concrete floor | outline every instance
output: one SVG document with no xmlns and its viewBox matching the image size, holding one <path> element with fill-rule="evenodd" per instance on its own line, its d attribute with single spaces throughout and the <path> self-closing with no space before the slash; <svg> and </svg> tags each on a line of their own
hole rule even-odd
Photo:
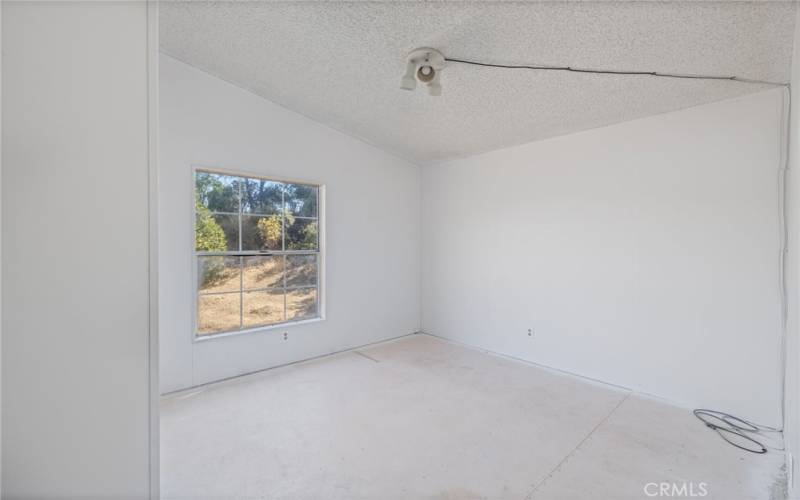
<svg viewBox="0 0 800 500">
<path fill-rule="evenodd" d="M 471 499 L 623 500 L 649 498 L 643 489 L 650 482 L 693 483 L 694 494 L 701 493 L 700 484 L 705 482 L 706 498 L 733 500 L 778 498 L 784 456 L 778 450 L 759 456 L 733 448 L 694 418 L 691 412 L 648 397 L 446 342 L 426 335 L 413 336 L 223 382 L 163 399 L 161 428 L 162 492 L 163 499 Z"/>
</svg>

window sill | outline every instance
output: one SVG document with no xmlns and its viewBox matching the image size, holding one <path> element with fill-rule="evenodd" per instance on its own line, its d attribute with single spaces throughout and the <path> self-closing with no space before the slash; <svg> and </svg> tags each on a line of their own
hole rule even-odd
<svg viewBox="0 0 800 500">
<path fill-rule="evenodd" d="M 194 335 L 193 338 L 193 342 L 198 343 L 229 337 L 243 335 L 260 333 L 275 330 L 293 327 L 296 326 L 321 322 L 326 320 L 323 316 L 314 318 L 297 321 L 288 322 L 272 325 L 262 326 L 246 329 L 232 331 L 200 336 Z"/>
</svg>

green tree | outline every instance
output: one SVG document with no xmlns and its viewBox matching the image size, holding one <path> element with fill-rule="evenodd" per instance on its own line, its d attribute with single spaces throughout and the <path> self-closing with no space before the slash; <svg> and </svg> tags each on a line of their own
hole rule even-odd
<svg viewBox="0 0 800 500">
<path fill-rule="evenodd" d="M 318 225 L 316 220 L 312 222 L 307 224 L 303 229 L 303 234 L 302 249 L 316 249 L 318 245 Z"/>
<path fill-rule="evenodd" d="M 225 234 L 222 228 L 213 217 L 210 210 L 201 203 L 198 195 L 196 202 L 196 221 L 195 230 L 196 250 L 210 252 L 224 251 L 228 248 Z M 213 257 L 203 259 L 201 282 L 201 288 L 211 285 L 225 277 L 225 270 L 224 259 Z"/>
<path fill-rule="evenodd" d="M 234 213 L 239 210 L 239 198 L 240 184 L 241 180 L 237 177 L 203 172 L 197 172 L 195 180 L 196 194 L 201 204 L 210 210 L 216 212 L 225 212 Z"/>
<path fill-rule="evenodd" d="M 258 219 L 257 225 L 261 236 L 262 243 L 265 248 L 277 249 L 281 249 L 282 225 L 281 216 L 277 214 Z M 292 215 L 285 211 L 286 225 L 291 226 L 294 222 L 294 218 Z"/>
<path fill-rule="evenodd" d="M 226 237 L 222 228 L 214 219 L 210 210 L 201 203 L 199 197 L 196 201 L 196 250 L 210 252 L 225 251 L 227 247 Z"/>
</svg>

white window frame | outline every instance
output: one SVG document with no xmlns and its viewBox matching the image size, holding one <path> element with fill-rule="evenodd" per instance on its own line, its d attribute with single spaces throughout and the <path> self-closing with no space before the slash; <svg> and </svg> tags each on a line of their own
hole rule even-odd
<svg viewBox="0 0 800 500">
<path fill-rule="evenodd" d="M 320 322 L 326 320 L 326 294 L 325 263 L 326 259 L 325 244 L 325 184 L 313 180 L 293 179 L 242 170 L 196 164 L 191 166 L 191 207 L 192 221 L 190 225 L 191 232 L 192 292 L 192 306 L 191 337 L 193 342 L 203 342 L 227 337 L 257 333 L 280 329 L 284 329 L 295 326 Z M 318 188 L 317 213 L 318 232 L 317 287 L 317 317 L 247 328 L 202 335 L 197 334 L 199 292 L 198 285 L 198 269 L 199 255 L 196 249 L 196 231 L 195 227 L 196 215 L 195 199 L 196 195 L 196 175 L 200 172 L 239 177 L 244 177 L 289 184 L 297 184 L 312 185 Z M 290 251 L 282 250 L 269 252 L 230 252 L 229 256 L 254 255 L 290 255 L 294 254 L 307 255 L 309 251 Z M 284 233 L 281 238 L 286 238 Z M 241 229 L 239 235 L 241 240 Z"/>
</svg>

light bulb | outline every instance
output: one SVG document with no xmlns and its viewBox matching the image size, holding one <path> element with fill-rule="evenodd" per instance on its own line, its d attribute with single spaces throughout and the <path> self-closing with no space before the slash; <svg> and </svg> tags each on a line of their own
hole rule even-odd
<svg viewBox="0 0 800 500">
<path fill-rule="evenodd" d="M 416 74 L 418 80 L 424 83 L 430 82 L 436 77 L 436 72 L 433 67 L 428 65 L 424 65 L 419 67 Z"/>
</svg>

